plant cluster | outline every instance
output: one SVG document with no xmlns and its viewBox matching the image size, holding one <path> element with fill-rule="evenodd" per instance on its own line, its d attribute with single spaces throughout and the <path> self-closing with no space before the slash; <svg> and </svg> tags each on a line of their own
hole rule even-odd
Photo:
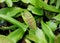
<svg viewBox="0 0 60 43">
<path fill-rule="evenodd" d="M 0 43 L 60 43 L 60 0 L 0 0 L 0 31 L 2 31 L 2 32 L 3 33 L 3 30 L 4 31 L 8 30 L 6 31 L 10 31 L 8 33 L 6 32 L 5 33 L 6 34 L 2 34 L 1 33 L 0 34 Z"/>
</svg>

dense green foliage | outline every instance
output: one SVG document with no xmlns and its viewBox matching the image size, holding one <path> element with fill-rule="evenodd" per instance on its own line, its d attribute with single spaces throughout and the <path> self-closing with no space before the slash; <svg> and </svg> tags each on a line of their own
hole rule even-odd
<svg viewBox="0 0 60 43">
<path fill-rule="evenodd" d="M 5 34 L 2 34 L 1 34 L 0 32 L 0 42 L 1 43 L 25 43 L 23 42 L 28 43 L 60 43 L 60 32 L 59 34 L 60 30 L 60 0 L 43 0 L 45 1 L 41 0 L 0 0 L 0 31 L 2 31 L 2 32 L 3 33 L 3 30 L 4 31 L 8 30 L 9 32 L 10 33 L 5 32 Z"/>
</svg>

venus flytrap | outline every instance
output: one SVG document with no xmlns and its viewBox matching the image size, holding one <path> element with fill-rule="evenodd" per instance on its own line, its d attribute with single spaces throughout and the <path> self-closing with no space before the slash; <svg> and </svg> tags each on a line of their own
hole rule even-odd
<svg viewBox="0 0 60 43">
<path fill-rule="evenodd" d="M 10 29 L 14 31 L 10 33 L 6 36 L 4 35 L 0 35 L 0 43 L 16 43 L 21 39 L 22 39 L 23 36 L 24 36 L 24 42 L 25 41 L 27 43 L 31 43 L 32 40 L 34 43 L 60 43 L 60 34 L 56 36 L 54 35 L 53 31 L 54 31 L 58 28 L 60 27 L 60 26 L 58 27 L 57 27 L 60 22 L 59 23 L 60 19 L 60 14 L 56 14 L 59 13 L 60 13 L 60 8 L 59 10 L 60 3 L 59 5 L 59 0 L 50 0 L 49 1 L 47 4 L 43 1 L 47 1 L 46 0 L 42 1 L 44 0 L 0 0 L 0 2 L 2 5 L 0 5 L 0 7 L 3 6 L 4 6 L 3 8 L 0 9 L 0 22 L 2 20 L 6 21 L 5 20 L 13 24 L 11 25 L 13 26 L 7 26 L 10 24 L 6 25 L 6 27 L 1 25 L 0 23 L 1 27 L 0 28 L 2 30 L 10 30 Z M 20 16 L 21 18 L 21 15 L 24 21 L 22 24 L 20 21 L 19 21 L 13 18 L 15 17 L 16 18 Z M 49 21 L 48 22 L 44 23 L 44 22 L 40 20 L 42 20 L 43 17 L 45 22 L 45 16 L 47 17 Z M 36 21 L 39 22 L 39 26 L 43 29 L 39 29 L 37 26 L 38 24 L 36 26 Z M 20 8 L 20 7 L 24 7 L 26 5 L 22 5 L 24 4 L 23 3 L 28 5 L 26 7 L 28 8 L 24 9 Z M 29 33 L 28 34 L 27 33 L 25 37 L 24 34 L 25 35 L 24 33 L 26 32 L 26 29 Z M 54 21 L 56 19 L 56 21 L 53 22 L 53 21 L 50 21 L 52 18 L 53 16 Z M 4 5 L 5 5 L 6 2 L 7 5 L 5 9 L 5 7 Z M 15 3 L 15 2 L 20 3 L 18 4 Z M 28 26 L 30 28 L 27 30 Z M 19 7 L 15 7 L 16 4 L 17 6 Z M 32 13 L 32 14 L 30 12 L 29 11 L 33 12 Z M 33 13 L 34 14 L 36 15 L 34 15 L 32 16 Z M 22 6 L 18 5 L 21 4 Z M 56 1 L 58 2 L 56 3 L 55 1 Z M 35 16 L 36 20 L 34 18 Z M 40 21 L 41 23 L 41 24 L 40 26 Z M 25 22 L 26 24 L 27 25 L 24 24 Z M 14 7 L 11 6 L 13 6 L 14 4 Z M 52 14 L 54 15 L 49 15 Z M 47 14 L 48 12 L 48 16 Z M 55 16 L 56 15 L 58 16 Z"/>
<path fill-rule="evenodd" d="M 22 16 L 22 17 L 27 25 L 30 27 L 28 28 L 35 29 L 37 28 L 36 25 L 35 21 L 32 15 L 31 14 L 31 13 L 26 10 L 21 14 Z"/>
<path fill-rule="evenodd" d="M 34 18 L 31 13 L 26 10 L 22 13 L 22 18 L 23 18 L 25 22 L 29 27 L 30 28 L 29 33 L 26 37 L 27 38 L 35 42 L 36 43 L 47 43 L 46 38 L 45 40 L 45 36 L 43 32 L 43 31 L 38 28 L 37 29 L 36 23 L 34 19 Z"/>
</svg>

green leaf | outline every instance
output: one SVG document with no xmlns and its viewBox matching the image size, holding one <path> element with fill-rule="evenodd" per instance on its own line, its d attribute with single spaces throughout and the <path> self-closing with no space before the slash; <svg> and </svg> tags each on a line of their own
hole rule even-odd
<svg viewBox="0 0 60 43">
<path fill-rule="evenodd" d="M 49 26 L 47 25 L 42 21 L 41 20 L 42 29 L 47 36 L 48 38 L 49 36 L 49 43 L 54 43 L 54 40 L 55 36 Z"/>
<path fill-rule="evenodd" d="M 50 28 L 53 32 L 54 31 L 57 29 L 57 24 L 51 21 L 49 21 L 45 23 L 50 27 Z"/>
<path fill-rule="evenodd" d="M 25 40 L 26 43 L 31 43 L 30 40 L 29 41 L 26 37 Z"/>
<path fill-rule="evenodd" d="M 12 7 L 13 3 L 12 4 L 12 0 L 5 0 L 6 3 L 8 7 Z"/>
<path fill-rule="evenodd" d="M 15 43 L 21 39 L 22 39 L 23 35 L 24 35 L 25 31 L 19 28 L 19 29 L 16 30 L 10 33 L 7 37 L 9 39 L 15 42 Z M 28 29 L 26 28 L 25 28 L 26 30 Z"/>
<path fill-rule="evenodd" d="M 56 7 L 58 10 L 60 6 L 60 0 L 57 0 Z"/>
<path fill-rule="evenodd" d="M 11 0 L 14 2 L 18 2 L 20 0 Z"/>
<path fill-rule="evenodd" d="M 1 35 L 0 36 L 0 43 L 15 43 L 13 41 L 7 38 L 5 37 L 7 36 Z"/>
<path fill-rule="evenodd" d="M 20 0 L 25 3 L 30 3 L 30 0 Z"/>
<path fill-rule="evenodd" d="M 60 34 L 56 36 L 55 39 L 54 43 L 60 43 Z"/>
<path fill-rule="evenodd" d="M 22 17 L 27 25 L 28 25 L 30 29 L 36 29 L 36 23 L 34 19 L 34 18 L 31 13 L 26 10 L 22 13 Z"/>
<path fill-rule="evenodd" d="M 50 4 L 53 4 L 55 1 L 56 0 L 50 0 Z"/>
<path fill-rule="evenodd" d="M 56 12 L 60 12 L 58 8 L 57 10 L 56 7 L 52 6 L 47 4 L 41 0 L 36 1 L 38 0 L 30 0 L 30 3 L 35 6 L 35 7 L 44 9 L 49 11 Z"/>
<path fill-rule="evenodd" d="M 29 5 L 27 9 L 31 11 L 33 14 L 40 15 L 40 16 L 43 15 L 43 10 L 35 7 L 31 5 Z"/>
<path fill-rule="evenodd" d="M 25 31 L 27 30 L 25 28 L 29 27 L 24 24 L 10 17 L 6 15 L 0 14 L 0 18 L 4 19 L 11 23 L 24 30 Z"/>
<path fill-rule="evenodd" d="M 0 43 L 15 43 L 19 40 L 22 39 L 23 35 L 24 35 L 25 31 L 23 31 L 23 30 L 19 28 L 19 29 L 16 30 L 10 33 L 8 36 L 0 35 Z M 27 31 L 27 28 L 26 29 Z"/>
<path fill-rule="evenodd" d="M 58 16 L 52 17 L 55 19 L 59 21 L 60 21 L 60 14 L 56 15 Z"/>
<path fill-rule="evenodd" d="M 18 13 L 23 11 L 23 9 L 18 7 L 12 7 L 8 8 L 4 8 L 0 9 L 0 14 L 2 14 L 7 15 L 12 17 L 16 15 Z"/>
<path fill-rule="evenodd" d="M 29 35 L 28 33 L 27 38 L 37 43 L 47 43 L 46 38 L 45 40 L 45 36 L 42 30 L 38 28 L 35 30 L 30 29 L 29 31 Z"/>
</svg>

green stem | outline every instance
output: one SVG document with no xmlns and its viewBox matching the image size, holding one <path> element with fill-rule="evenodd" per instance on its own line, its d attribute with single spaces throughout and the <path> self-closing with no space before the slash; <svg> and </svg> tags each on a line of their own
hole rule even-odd
<svg viewBox="0 0 60 43">
<path fill-rule="evenodd" d="M 0 27 L 1 30 L 7 30 L 12 29 L 10 30 L 15 30 L 17 26 L 13 25 L 12 26 L 6 27 Z"/>
<path fill-rule="evenodd" d="M 26 29 L 24 29 L 28 27 L 22 23 L 21 23 L 18 21 L 8 16 L 1 14 L 0 13 L 0 18 L 2 18 L 6 20 L 15 25 L 19 27 L 25 31 L 26 31 Z"/>
</svg>

